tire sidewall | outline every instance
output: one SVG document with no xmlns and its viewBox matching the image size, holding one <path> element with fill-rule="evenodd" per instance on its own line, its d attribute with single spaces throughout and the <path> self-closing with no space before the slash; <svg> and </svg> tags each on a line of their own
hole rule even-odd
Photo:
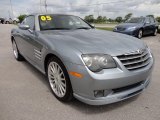
<svg viewBox="0 0 160 120">
<path fill-rule="evenodd" d="M 143 30 L 141 28 L 138 32 L 137 38 L 138 37 L 140 40 L 143 36 Z M 140 32 L 142 32 L 142 35 L 140 37 Z"/>
<path fill-rule="evenodd" d="M 14 55 L 15 58 L 17 61 L 23 61 L 24 59 L 22 55 L 19 52 L 19 50 L 15 40 L 12 41 L 12 47 L 14 42 L 16 46 L 16 49 L 17 49 L 17 57 Z M 13 51 L 14 52 L 14 50 Z M 13 54 L 14 54 L 14 53 Z"/>
<path fill-rule="evenodd" d="M 12 44 L 12 48 L 14 45 L 14 43 L 17 50 L 17 57 L 14 53 L 14 49 L 13 47 L 13 52 L 15 59 L 17 59 L 18 61 L 19 55 L 19 54 L 16 42 L 14 41 L 16 40 L 13 40 Z"/>
<path fill-rule="evenodd" d="M 158 31 L 157 27 L 154 31 L 153 35 L 156 36 Z"/>
<path fill-rule="evenodd" d="M 48 70 L 49 64 L 52 62 L 56 62 L 61 68 L 64 74 L 66 81 L 66 92 L 64 96 L 62 97 L 58 97 L 54 92 L 51 87 L 50 83 L 49 82 L 50 89 L 53 94 L 57 99 L 61 101 L 66 102 L 71 100 L 73 96 L 73 93 L 71 84 L 69 76 L 67 70 L 62 62 L 56 57 L 52 57 L 52 59 L 51 57 L 47 63 L 46 73 L 48 81 L 49 83 Z"/>
</svg>

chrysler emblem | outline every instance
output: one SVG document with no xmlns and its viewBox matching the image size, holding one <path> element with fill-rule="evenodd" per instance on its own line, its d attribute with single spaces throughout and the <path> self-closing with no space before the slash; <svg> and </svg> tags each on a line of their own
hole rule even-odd
<svg viewBox="0 0 160 120">
<path fill-rule="evenodd" d="M 137 52 L 138 54 L 142 54 L 142 51 L 138 49 Z"/>
</svg>

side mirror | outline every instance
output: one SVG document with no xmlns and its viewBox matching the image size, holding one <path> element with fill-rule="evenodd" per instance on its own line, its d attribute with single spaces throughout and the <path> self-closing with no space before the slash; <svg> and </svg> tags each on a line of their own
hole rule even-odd
<svg viewBox="0 0 160 120">
<path fill-rule="evenodd" d="M 30 29 L 29 25 L 21 25 L 20 23 L 19 27 L 20 29 L 25 30 L 29 30 Z"/>
<path fill-rule="evenodd" d="M 91 24 L 92 27 L 95 28 L 95 24 Z"/>
</svg>

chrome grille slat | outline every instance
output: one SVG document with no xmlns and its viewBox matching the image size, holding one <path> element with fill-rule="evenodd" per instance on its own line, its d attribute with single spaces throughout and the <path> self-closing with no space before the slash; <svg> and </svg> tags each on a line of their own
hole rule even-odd
<svg viewBox="0 0 160 120">
<path fill-rule="evenodd" d="M 141 59 L 137 61 L 131 62 L 127 62 L 122 65 L 129 65 L 137 63 L 143 62 L 147 60 L 148 60 L 149 56 L 149 55 L 145 56 L 144 59 Z"/>
<path fill-rule="evenodd" d="M 125 60 L 138 58 L 144 56 L 148 54 L 147 52 L 143 52 L 143 54 L 138 54 L 126 55 L 122 55 L 126 57 L 125 58 L 123 58 L 119 57 L 120 60 Z M 128 56 L 133 56 L 131 57 L 127 57 Z M 134 57 L 134 55 L 135 55 L 135 56 Z"/>
<path fill-rule="evenodd" d="M 146 66 L 151 62 L 149 61 L 147 61 L 147 62 L 141 65 L 136 66 L 132 67 L 129 67 L 126 69 L 130 70 L 140 68 Z"/>
<path fill-rule="evenodd" d="M 118 56 L 117 57 L 122 63 L 126 68 L 127 69 L 130 71 L 131 71 L 143 68 L 147 66 L 150 62 L 151 58 L 150 60 L 150 56 L 148 50 L 144 50 L 138 53 L 137 51 L 131 53 Z"/>
</svg>

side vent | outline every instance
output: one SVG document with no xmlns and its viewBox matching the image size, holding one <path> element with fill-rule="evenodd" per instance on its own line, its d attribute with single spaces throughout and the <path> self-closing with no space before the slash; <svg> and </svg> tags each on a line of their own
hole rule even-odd
<svg viewBox="0 0 160 120">
<path fill-rule="evenodd" d="M 34 49 L 34 54 L 35 58 L 38 58 L 36 59 L 41 60 L 41 51 Z"/>
</svg>

